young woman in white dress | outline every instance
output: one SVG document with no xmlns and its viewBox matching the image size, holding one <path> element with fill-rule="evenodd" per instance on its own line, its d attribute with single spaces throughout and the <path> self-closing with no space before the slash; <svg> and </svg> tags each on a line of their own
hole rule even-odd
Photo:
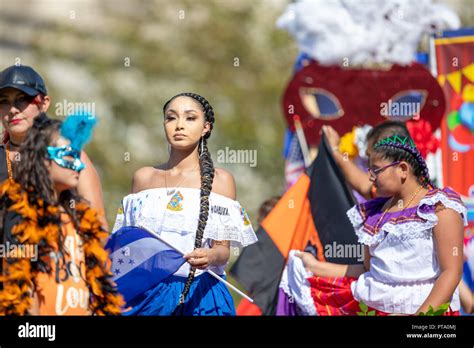
<svg viewBox="0 0 474 348">
<path fill-rule="evenodd" d="M 170 99 L 163 107 L 164 117 L 164 128 L 170 151 L 168 162 L 154 167 L 144 167 L 136 171 L 133 178 L 132 193 L 122 200 L 122 211 L 118 214 L 114 232 L 123 226 L 143 226 L 158 234 L 172 245 L 188 253 L 183 257 L 188 261 L 172 275 L 128 304 L 132 307 L 125 315 L 235 315 L 234 303 L 227 287 L 204 271 L 210 269 L 225 278 L 224 270 L 229 258 L 231 244 L 240 247 L 255 243 L 257 239 L 245 211 L 236 200 L 236 190 L 234 178 L 228 171 L 214 167 L 207 145 L 214 123 L 214 110 L 206 99 L 194 93 L 181 93 Z"/>
</svg>

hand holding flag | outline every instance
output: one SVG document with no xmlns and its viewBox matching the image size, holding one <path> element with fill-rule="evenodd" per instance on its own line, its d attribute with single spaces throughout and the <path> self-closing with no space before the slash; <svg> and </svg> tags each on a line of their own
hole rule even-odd
<svg viewBox="0 0 474 348">
<path fill-rule="evenodd" d="M 112 262 L 112 271 L 114 274 L 114 280 L 127 303 L 154 286 L 167 277 L 175 273 L 187 260 L 191 265 L 196 264 L 203 268 L 209 264 L 209 254 L 204 256 L 203 249 L 197 249 L 188 254 L 176 248 L 155 233 L 142 227 L 127 226 L 119 229 L 110 237 L 106 245 L 106 249 L 110 250 L 110 255 Z M 254 302 L 251 298 L 210 270 L 204 270 L 251 302 Z"/>
<path fill-rule="evenodd" d="M 206 248 L 198 248 L 189 253 L 182 257 L 192 266 L 198 269 L 204 270 L 212 264 L 215 257 L 212 249 Z"/>
</svg>

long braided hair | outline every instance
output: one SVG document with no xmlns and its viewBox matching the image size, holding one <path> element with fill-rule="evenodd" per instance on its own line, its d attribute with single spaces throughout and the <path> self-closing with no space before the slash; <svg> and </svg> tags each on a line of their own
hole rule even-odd
<svg viewBox="0 0 474 348">
<path fill-rule="evenodd" d="M 207 146 L 207 139 L 210 137 L 214 122 L 215 121 L 213 108 L 205 98 L 195 93 L 185 92 L 176 95 L 166 102 L 163 107 L 163 113 L 165 113 L 166 109 L 172 100 L 178 97 L 183 96 L 189 97 L 197 101 L 204 113 L 205 122 L 208 122 L 210 126 L 209 130 L 201 139 L 198 146 L 199 160 L 201 181 L 200 196 L 200 205 L 199 220 L 195 240 L 194 249 L 202 247 L 203 234 L 207 223 L 209 212 L 209 198 L 212 188 L 215 171 L 213 162 Z M 192 266 L 186 281 L 185 286 L 181 295 L 180 300 L 174 312 L 175 315 L 183 305 L 190 290 L 191 284 L 194 280 L 196 268 Z"/>
<path fill-rule="evenodd" d="M 374 153 L 380 154 L 383 159 L 394 161 L 405 161 L 410 165 L 419 184 L 426 188 L 435 188 L 435 185 L 430 180 L 428 167 L 422 155 L 416 147 L 412 138 L 395 134 L 395 135 L 382 139 L 374 145 Z"/>
</svg>

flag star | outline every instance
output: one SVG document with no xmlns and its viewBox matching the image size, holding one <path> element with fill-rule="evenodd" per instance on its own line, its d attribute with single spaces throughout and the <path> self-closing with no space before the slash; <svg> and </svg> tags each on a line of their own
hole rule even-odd
<svg viewBox="0 0 474 348">
<path fill-rule="evenodd" d="M 124 249 L 123 248 L 121 252 L 123 256 L 124 255 L 125 257 L 126 253 L 126 250 Z"/>
<path fill-rule="evenodd" d="M 130 259 L 129 262 L 129 264 L 133 265 L 135 262 L 133 259 Z"/>
<path fill-rule="evenodd" d="M 120 274 L 120 269 L 116 268 L 114 271 L 114 272 L 116 275 Z"/>
<path fill-rule="evenodd" d="M 124 263 L 123 259 L 118 259 L 118 262 L 119 264 L 123 264 Z"/>
</svg>

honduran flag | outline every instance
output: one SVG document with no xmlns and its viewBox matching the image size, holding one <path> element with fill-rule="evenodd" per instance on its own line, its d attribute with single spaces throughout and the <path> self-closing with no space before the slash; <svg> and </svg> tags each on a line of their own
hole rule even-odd
<svg viewBox="0 0 474 348">
<path fill-rule="evenodd" d="M 358 244 L 355 233 L 346 213 L 356 202 L 344 179 L 343 175 L 335 162 L 330 149 L 323 136 L 318 151 L 318 156 L 308 169 L 289 190 L 285 193 L 277 204 L 262 222 L 257 232 L 258 242 L 243 249 L 242 253 L 230 270 L 231 275 L 250 293 L 255 302 L 256 306 L 245 300 L 241 301 L 237 310 L 237 315 L 275 315 L 277 306 L 279 287 L 282 275 L 290 250 L 304 250 L 313 252 L 318 260 L 344 264 L 353 264 L 360 263 L 357 256 L 351 257 L 346 257 L 325 252 L 326 247 L 340 246 L 345 249 L 346 244 L 349 248 Z"/>
<path fill-rule="evenodd" d="M 113 274 L 113 279 L 116 283 L 119 291 L 123 296 L 127 303 L 151 288 L 167 277 L 174 273 L 186 262 L 181 253 L 176 250 L 157 235 L 138 227 L 126 226 L 121 228 L 111 235 L 106 245 L 106 249 L 109 250 L 112 263 L 111 270 Z"/>
</svg>

